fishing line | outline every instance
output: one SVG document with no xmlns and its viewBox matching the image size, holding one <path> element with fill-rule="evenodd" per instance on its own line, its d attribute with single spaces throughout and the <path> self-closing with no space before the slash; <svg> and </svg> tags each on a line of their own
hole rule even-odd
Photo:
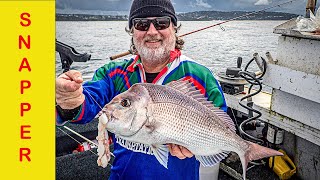
<svg viewBox="0 0 320 180">
<path fill-rule="evenodd" d="M 96 146 L 97 148 L 98 146 L 98 144 L 97 144 L 85 137 L 75 131 L 70 128 L 66 126 L 63 126 L 63 127 L 73 133 L 79 137 L 92 144 Z M 98 106 L 101 110 L 103 109 L 95 99 L 85 87 L 82 88 L 88 93 L 88 94 L 92 99 Z M 113 157 L 114 157 L 113 153 L 110 152 Z M 61 130 L 60 127 L 59 129 Z M 81 144 L 80 142 L 79 144 Z"/>
<path fill-rule="evenodd" d="M 68 127 L 64 125 L 61 127 L 63 127 L 74 134 L 91 144 L 97 147 L 98 147 L 98 144 L 97 144 L 85 137 Z M 85 87 L 84 88 L 83 86 L 84 92 L 85 90 L 92 99 L 98 106 L 101 110 L 103 109 L 95 99 Z M 80 144 L 82 143 L 80 142 L 70 135 L 64 131 L 59 127 L 57 127 L 59 130 L 75 141 Z M 90 153 L 91 152 L 97 156 L 99 156 L 96 153 L 89 149 Z M 115 157 L 113 153 L 111 151 L 110 154 L 111 156 Z M 108 165 L 112 166 L 109 162 Z"/>
<path fill-rule="evenodd" d="M 75 131 L 70 128 L 66 126 L 63 126 L 63 127 L 76 135 L 81 138 L 95 146 L 98 147 L 98 144 L 97 144 L 85 137 Z M 65 132 L 61 129 L 62 128 L 56 127 L 59 129 L 67 135 L 73 139 L 80 144 L 81 144 L 81 143 Z M 115 157 L 114 154 L 110 152 L 110 154 L 114 157 Z"/>
<path fill-rule="evenodd" d="M 72 136 L 63 130 L 59 127 L 57 127 L 59 130 L 68 136 L 79 144 L 81 144 L 81 142 L 80 142 Z M 88 150 L 90 151 L 97 156 L 99 156 L 97 154 L 90 149 Z M 92 142 L 88 142 L 95 146 L 96 146 L 98 145 Z"/>
<path fill-rule="evenodd" d="M 239 19 L 243 17 L 245 17 L 256 14 L 260 12 L 266 11 L 267 10 L 272 9 L 276 7 L 279 7 L 283 5 L 291 3 L 295 1 L 298 1 L 296 0 L 292 0 L 282 3 L 269 7 L 263 9 L 258 11 L 250 12 L 252 13 L 247 13 L 243 15 L 235 17 L 219 23 L 205 27 L 194 31 L 191 31 L 191 32 L 180 35 L 179 37 L 181 37 L 191 34 L 207 29 L 212 27 L 217 26 L 232 21 Z"/>
<path fill-rule="evenodd" d="M 76 139 L 70 135 L 66 132 L 64 131 L 59 127 L 57 127 L 59 130 L 65 134 L 78 143 L 81 144 L 81 142 L 80 142 Z M 97 156 L 100 156 L 94 152 L 90 149 L 89 150 L 90 152 Z M 98 145 L 92 142 L 93 145 L 97 146 Z M 114 157 L 113 153 L 110 152 L 110 154 Z M 110 165 L 112 168 L 112 166 L 109 162 L 108 165 Z"/>
<path fill-rule="evenodd" d="M 84 87 L 83 88 L 88 94 L 92 99 L 99 107 L 102 111 L 103 109 L 98 103 L 95 99 L 94 97 L 93 99 L 93 97 L 88 90 Z"/>
</svg>

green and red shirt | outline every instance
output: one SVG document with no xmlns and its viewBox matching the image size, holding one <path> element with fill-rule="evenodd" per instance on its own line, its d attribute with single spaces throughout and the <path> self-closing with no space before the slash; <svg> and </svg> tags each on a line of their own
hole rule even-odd
<svg viewBox="0 0 320 180">
<path fill-rule="evenodd" d="M 169 154 L 168 169 L 164 168 L 156 159 L 147 145 L 128 142 L 113 134 L 114 150 L 115 159 L 112 166 L 110 179 L 199 179 L 199 163 L 194 157 L 181 160 Z M 129 89 L 133 84 L 137 83 L 146 82 L 145 72 L 139 56 L 135 55 L 128 60 L 120 61 L 112 61 L 103 66 L 96 71 L 92 80 L 83 84 L 84 90 L 85 100 L 81 107 L 79 112 L 75 118 L 69 122 L 82 124 L 90 122 L 98 113 L 105 104 L 112 100 L 116 95 Z M 225 111 L 227 110 L 226 104 L 221 87 L 208 68 L 181 54 L 179 50 L 171 51 L 170 57 L 170 61 L 156 77 L 151 83 L 163 85 L 175 80 L 184 79 L 191 81 L 196 88 L 210 101 L 212 101 L 215 107 L 219 107 Z M 64 122 L 57 113 L 57 124 Z"/>
</svg>

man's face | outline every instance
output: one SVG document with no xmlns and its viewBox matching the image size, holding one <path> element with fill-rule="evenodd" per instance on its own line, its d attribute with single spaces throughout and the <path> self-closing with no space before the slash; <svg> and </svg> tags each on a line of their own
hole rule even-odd
<svg viewBox="0 0 320 180">
<path fill-rule="evenodd" d="M 133 24 L 134 28 L 133 33 L 133 41 L 137 50 L 139 55 L 141 56 L 142 60 L 152 62 L 153 65 L 157 65 L 157 63 L 162 63 L 165 61 L 167 61 L 170 56 L 170 51 L 174 50 L 175 46 L 176 37 L 175 36 L 175 30 L 170 20 L 169 25 L 169 27 L 164 29 L 160 27 L 161 26 L 161 22 L 160 21 L 160 26 L 157 22 L 153 21 L 156 23 L 156 28 L 153 23 L 150 23 L 150 25 L 148 29 L 140 30 L 139 31 L 136 25 L 135 27 L 135 23 Z M 150 17 L 152 18 L 145 18 L 148 19 L 157 19 L 154 17 Z M 158 28 L 159 30 L 155 29 Z M 149 26 L 144 26 L 147 27 Z"/>
</svg>

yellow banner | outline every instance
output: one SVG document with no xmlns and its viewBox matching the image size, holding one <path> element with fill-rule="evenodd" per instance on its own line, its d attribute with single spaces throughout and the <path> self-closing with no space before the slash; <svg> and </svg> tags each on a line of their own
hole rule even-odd
<svg viewBox="0 0 320 180">
<path fill-rule="evenodd" d="M 54 89 L 55 71 L 55 1 L 0 1 L 0 13 L 1 21 L 0 36 L 1 68 L 0 72 L 1 82 L 1 86 L 0 90 L 1 98 L 0 108 L 1 112 L 1 152 L 1 179 L 55 179 L 55 108 Z"/>
</svg>

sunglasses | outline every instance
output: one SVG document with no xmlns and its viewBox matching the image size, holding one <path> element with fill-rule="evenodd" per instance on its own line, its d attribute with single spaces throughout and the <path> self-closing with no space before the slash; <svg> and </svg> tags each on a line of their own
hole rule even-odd
<svg viewBox="0 0 320 180">
<path fill-rule="evenodd" d="M 140 31 L 148 31 L 149 27 L 152 22 L 156 30 L 163 30 L 169 27 L 171 19 L 170 17 L 158 17 L 154 19 L 141 18 L 137 18 L 133 19 L 133 24 L 134 28 Z"/>
</svg>

